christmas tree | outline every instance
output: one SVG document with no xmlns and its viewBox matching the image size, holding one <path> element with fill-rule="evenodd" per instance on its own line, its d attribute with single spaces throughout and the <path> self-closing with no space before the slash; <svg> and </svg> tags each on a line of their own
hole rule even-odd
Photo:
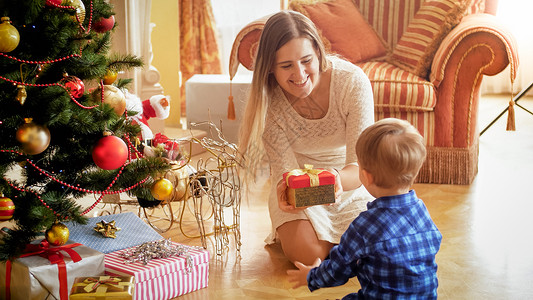
<svg viewBox="0 0 533 300">
<path fill-rule="evenodd" d="M 0 3 L 0 105 L 0 194 L 0 219 L 9 219 L 12 211 L 12 229 L 4 233 L 0 245 L 0 260 L 4 261 L 19 256 L 27 244 L 51 228 L 62 230 L 59 222 L 72 221 L 86 224 L 88 214 L 101 200 L 103 195 L 123 192 L 146 199 L 153 199 L 149 189 L 155 181 L 151 177 L 169 169 L 169 164 L 157 158 L 145 158 L 136 150 L 135 141 L 141 129 L 128 119 L 123 92 L 131 80 L 125 79 L 114 81 L 116 72 L 142 66 L 142 59 L 126 54 L 110 53 L 111 37 L 114 28 L 113 7 L 104 0 L 19 0 Z M 83 207 L 78 203 L 81 198 L 94 193 L 95 203 L 88 207 Z"/>
</svg>

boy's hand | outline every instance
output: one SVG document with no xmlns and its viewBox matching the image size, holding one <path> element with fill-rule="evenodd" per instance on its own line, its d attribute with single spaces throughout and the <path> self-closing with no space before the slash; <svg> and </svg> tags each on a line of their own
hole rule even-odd
<svg viewBox="0 0 533 300">
<path fill-rule="evenodd" d="M 300 262 L 296 261 L 295 266 L 299 269 L 295 270 L 287 270 L 288 277 L 288 281 L 292 283 L 293 283 L 293 288 L 297 288 L 303 286 L 307 286 L 307 276 L 309 272 L 312 268 L 317 267 L 319 266 L 321 262 L 320 258 L 317 258 L 313 265 L 308 265 L 310 266 L 305 265 Z"/>
<path fill-rule="evenodd" d="M 278 205 L 281 210 L 285 212 L 294 213 L 300 212 L 301 211 L 305 209 L 306 208 L 297 208 L 289 203 L 287 197 L 287 186 L 284 180 L 282 179 L 278 182 L 277 187 L 277 193 Z"/>
</svg>

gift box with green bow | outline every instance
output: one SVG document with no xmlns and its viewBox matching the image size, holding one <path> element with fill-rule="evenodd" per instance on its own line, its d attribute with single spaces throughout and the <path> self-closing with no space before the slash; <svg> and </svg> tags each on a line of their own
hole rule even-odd
<svg viewBox="0 0 533 300">
<path fill-rule="evenodd" d="M 288 202 L 296 207 L 302 207 L 325 204 L 335 203 L 335 175 L 325 170 L 317 169 L 313 169 L 313 165 L 304 165 L 304 169 L 295 169 L 282 175 L 288 187 L 287 192 Z"/>
</svg>

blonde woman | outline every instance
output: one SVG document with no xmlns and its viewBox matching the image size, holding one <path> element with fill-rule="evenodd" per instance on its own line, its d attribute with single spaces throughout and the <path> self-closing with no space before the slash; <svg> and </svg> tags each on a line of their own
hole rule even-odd
<svg viewBox="0 0 533 300">
<path fill-rule="evenodd" d="M 268 18 L 262 33 L 257 54 L 250 93 L 241 127 L 239 148 L 245 159 L 245 176 L 254 178 L 262 158 L 266 154 L 270 168 L 271 190 L 269 200 L 269 211 L 272 223 L 272 232 L 264 242 L 269 244 L 279 241 L 285 254 L 290 261 L 299 261 L 305 264 L 312 264 L 317 258 L 324 259 L 334 245 L 339 243 L 342 234 L 357 215 L 366 208 L 366 203 L 372 198 L 360 184 L 355 146 L 358 135 L 373 122 L 373 96 L 369 80 L 360 68 L 337 57 L 327 55 L 314 24 L 302 14 L 291 11 L 281 11 Z M 311 164 L 316 168 L 326 168 L 336 175 L 337 202 L 332 205 L 320 205 L 304 208 L 296 208 L 288 204 L 285 194 L 286 186 L 282 179 L 282 173 L 298 168 L 303 168 L 304 164 Z"/>
</svg>

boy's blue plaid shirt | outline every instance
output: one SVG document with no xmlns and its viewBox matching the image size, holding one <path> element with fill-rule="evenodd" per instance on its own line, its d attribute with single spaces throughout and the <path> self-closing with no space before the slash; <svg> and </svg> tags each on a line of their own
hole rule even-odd
<svg viewBox="0 0 533 300">
<path fill-rule="evenodd" d="M 416 194 L 412 189 L 409 193 L 395 196 L 378 198 L 367 204 L 368 210 L 360 214 L 351 224 L 342 237 L 340 243 L 331 250 L 329 259 L 325 260 L 319 267 L 311 270 L 308 275 L 308 286 L 311 291 L 319 288 L 342 285 L 352 277 L 357 276 L 362 288 L 358 293 L 348 295 L 343 299 L 356 299 L 360 298 L 370 299 L 405 298 L 436 299 L 438 282 L 437 278 L 435 256 L 440 247 L 442 236 L 433 222 L 423 202 L 417 198 Z"/>
</svg>

